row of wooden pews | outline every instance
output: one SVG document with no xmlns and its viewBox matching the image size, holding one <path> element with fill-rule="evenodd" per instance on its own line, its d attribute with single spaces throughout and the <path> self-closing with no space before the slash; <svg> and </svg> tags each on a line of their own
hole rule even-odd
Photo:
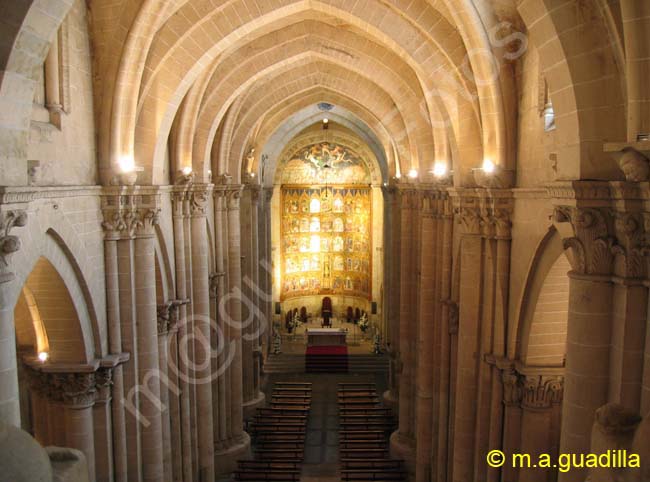
<svg viewBox="0 0 650 482">
<path fill-rule="evenodd" d="M 255 416 L 249 421 L 248 430 L 253 438 L 253 450 L 254 460 L 238 460 L 238 468 L 234 475 L 236 481 L 299 481 L 303 459 L 307 424 L 311 403 L 311 383 L 279 382 L 274 385 L 269 407 L 257 409 Z"/>
<path fill-rule="evenodd" d="M 390 409 L 382 407 L 374 383 L 339 383 L 338 394 L 340 425 L 340 434 L 339 445 L 341 469 L 341 480 L 358 482 L 375 481 L 407 481 L 407 476 L 402 460 L 390 459 L 388 447 L 388 440 L 391 433 L 396 427 L 396 421 Z"/>
</svg>

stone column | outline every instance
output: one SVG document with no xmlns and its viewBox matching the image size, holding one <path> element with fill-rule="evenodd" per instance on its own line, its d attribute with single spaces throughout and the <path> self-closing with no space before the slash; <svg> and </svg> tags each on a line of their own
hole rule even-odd
<svg viewBox="0 0 650 482">
<path fill-rule="evenodd" d="M 189 299 L 183 300 L 173 300 L 167 303 L 169 307 L 168 312 L 169 316 L 168 321 L 163 321 L 167 326 L 168 331 L 166 336 L 167 344 L 166 353 L 167 359 L 166 372 L 169 382 L 169 389 L 167 392 L 169 407 L 169 423 L 171 447 L 171 462 L 172 480 L 177 481 L 183 480 L 183 450 L 181 408 L 181 381 L 179 376 L 178 327 L 180 319 L 179 315 L 181 307 L 189 304 Z M 159 315 L 159 331 L 161 328 L 160 323 L 161 321 Z"/>
<path fill-rule="evenodd" d="M 66 446 L 82 451 L 86 458 L 90 480 L 95 480 L 95 450 L 93 420 L 93 409 L 96 389 L 94 373 L 70 373 L 66 374 L 53 374 L 50 382 L 61 391 L 54 396 L 63 401 L 65 426 L 65 434 Z"/>
<path fill-rule="evenodd" d="M 192 236 L 192 304 L 194 312 L 194 332 L 195 350 L 194 361 L 195 367 L 193 374 L 195 378 L 197 399 L 197 417 L 199 460 L 199 480 L 213 481 L 215 477 L 214 462 L 214 446 L 212 412 L 211 353 L 211 337 L 209 283 L 208 246 L 206 212 L 209 190 L 206 186 L 193 186 L 190 192 L 190 201 Z"/>
<path fill-rule="evenodd" d="M 453 482 L 463 482 L 474 479 L 475 435 L 477 416 L 477 394 L 478 369 L 477 357 L 481 346 L 479 338 L 481 313 L 480 297 L 482 276 L 482 245 L 479 203 L 475 198 L 462 196 L 459 200 L 459 220 L 462 226 L 460 251 L 459 310 L 458 345 L 457 354 L 456 381 L 457 385 L 454 393 L 453 452 Z"/>
<path fill-rule="evenodd" d="M 449 451 L 448 439 L 450 418 L 449 403 L 450 392 L 451 336 L 452 324 L 457 331 L 457 306 L 451 300 L 451 276 L 453 232 L 453 218 L 448 197 L 446 191 L 442 196 L 439 214 L 439 225 L 442 232 L 441 253 L 440 314 L 440 319 L 438 325 L 440 344 L 440 353 L 439 364 L 433 376 L 438 378 L 438 409 L 437 414 L 438 422 L 437 440 L 436 449 L 433 458 L 433 469 L 432 480 L 439 482 L 445 482 L 449 464 L 447 459 Z"/>
<path fill-rule="evenodd" d="M 399 293 L 400 293 L 398 280 L 400 271 L 399 257 L 390 254 L 400 252 L 401 242 L 400 238 L 401 216 L 396 186 L 391 186 L 383 189 L 387 215 L 385 222 L 385 230 L 387 237 L 384 260 L 386 273 L 386 307 L 385 314 L 388 326 L 387 337 L 387 349 L 390 361 L 389 370 L 388 390 L 383 394 L 384 402 L 395 409 L 399 395 L 399 375 L 401 368 L 399 337 Z"/>
<path fill-rule="evenodd" d="M 95 431 L 94 435 L 96 476 L 96 482 L 114 482 L 114 471 L 113 428 L 111 409 L 111 404 L 112 368 L 101 368 L 95 373 L 96 390 L 95 403 L 93 409 L 93 415 Z"/>
<path fill-rule="evenodd" d="M 122 336 L 120 322 L 120 306 L 118 248 L 118 241 L 120 233 L 119 225 L 111 220 L 109 214 L 103 225 L 106 232 L 104 248 L 106 291 L 107 321 L 110 353 L 115 354 L 122 353 Z M 118 365 L 114 369 L 112 375 L 113 394 L 116 402 L 111 404 L 112 440 L 114 463 L 114 477 L 116 482 L 127 482 L 128 478 L 126 427 L 126 420 L 124 408 L 121 402 L 124 398 L 124 382 L 122 365 Z"/>
<path fill-rule="evenodd" d="M 224 265 L 227 274 L 228 290 L 219 300 L 218 309 L 220 326 L 224 326 L 225 347 L 222 366 L 227 367 L 225 381 L 226 413 L 225 424 L 228 437 L 226 449 L 216 454 L 216 464 L 221 474 L 231 472 L 236 466 L 236 460 L 247 455 L 250 445 L 250 439 L 243 429 L 243 387 L 242 372 L 241 279 L 240 220 L 240 202 L 242 186 L 226 185 L 224 190 L 225 194 L 226 210 L 224 220 L 228 238 L 224 238 Z M 224 182 L 228 185 L 228 178 Z"/>
<path fill-rule="evenodd" d="M 503 420 L 503 437 L 502 448 L 503 452 L 507 454 L 520 453 L 521 449 L 521 425 L 522 409 L 521 411 L 522 388 L 519 375 L 514 368 L 514 363 L 504 363 L 501 367 L 501 373 L 503 392 L 504 415 Z M 510 464 L 505 464 L 501 471 L 501 475 L 503 482 L 518 482 L 519 471 Z"/>
<path fill-rule="evenodd" d="M 62 104 L 60 96 L 60 78 L 59 71 L 60 67 L 59 56 L 59 50 L 58 33 L 52 39 L 49 51 L 45 60 L 45 104 L 46 108 L 60 111 L 62 107 Z"/>
<path fill-rule="evenodd" d="M 2 376 L 0 380 L 0 421 L 17 427 L 21 427 L 20 414 L 18 379 L 16 361 L 17 363 L 14 320 L 14 306 L 9 300 L 11 290 L 8 284 L 16 277 L 10 269 L 10 261 L 11 255 L 20 249 L 20 241 L 18 236 L 9 234 L 14 227 L 24 227 L 28 221 L 26 211 L 18 210 L 0 212 L 0 372 Z"/>
<path fill-rule="evenodd" d="M 224 297 L 226 293 L 225 272 L 226 268 L 227 246 L 226 226 L 227 206 L 225 192 L 222 186 L 215 186 L 215 232 L 217 281 L 216 290 L 216 317 L 218 328 L 218 333 L 221 338 L 218 342 L 219 346 L 217 361 L 219 375 L 216 379 L 215 401 L 217 399 L 218 417 L 216 424 L 219 430 L 215 430 L 215 436 L 218 451 L 222 451 L 227 448 L 228 440 L 230 436 L 229 425 L 229 392 L 228 375 L 230 367 L 226 365 L 227 353 L 229 347 L 227 333 L 228 326 L 224 322 L 224 317 L 219 308 L 219 303 Z"/>
<path fill-rule="evenodd" d="M 169 341 L 171 322 L 171 310 L 172 302 L 157 306 L 158 326 L 158 348 L 160 372 L 161 387 L 160 398 L 161 404 L 163 408 L 161 412 L 162 424 L 163 468 L 164 476 L 165 481 L 172 481 L 172 463 L 173 459 L 172 454 L 171 428 L 170 405 L 170 388 L 168 366 L 169 368 Z"/>
<path fill-rule="evenodd" d="M 174 472 L 177 477 L 182 473 L 182 482 L 190 482 L 194 480 L 192 462 L 193 453 L 192 448 L 191 405 L 188 366 L 181 357 L 180 349 L 185 347 L 189 335 L 187 322 L 188 308 L 187 304 L 181 304 L 178 309 L 179 324 L 176 336 L 176 343 L 174 349 L 177 361 L 176 365 L 180 391 L 180 395 L 178 404 L 179 410 L 177 417 L 172 414 L 172 422 L 177 431 L 171 435 L 173 439 L 182 440 L 182 467 L 175 467 Z M 173 221 L 174 231 L 176 286 L 176 295 L 179 300 L 184 300 L 189 298 L 187 287 L 185 232 L 185 219 L 188 213 L 186 204 L 187 194 L 185 186 L 177 186 L 172 194 Z"/>
<path fill-rule="evenodd" d="M 555 441 L 559 434 L 553 431 L 554 409 L 558 409 L 562 400 L 563 388 L 563 377 L 557 373 L 564 371 L 560 369 L 552 369 L 546 370 L 557 374 L 540 374 L 545 371 L 531 367 L 523 370 L 529 373 L 522 376 L 522 399 L 521 438 L 520 453 L 529 454 L 532 460 L 537 460 L 541 454 L 550 454 L 553 460 L 557 460 L 558 453 Z M 535 467 L 535 468 L 520 468 L 518 481 L 523 482 L 546 482 L 554 470 Z"/>
<path fill-rule="evenodd" d="M 399 187 L 400 223 L 400 252 L 399 289 L 400 293 L 399 314 L 399 349 L 401 361 L 401 372 L 399 378 L 399 428 L 391 437 L 391 455 L 405 459 L 409 472 L 414 472 L 415 464 L 415 390 L 417 325 L 415 321 L 417 297 L 416 291 L 418 252 L 417 240 L 419 236 L 419 229 L 418 208 L 419 194 L 414 186 Z"/>
<path fill-rule="evenodd" d="M 138 220 L 134 245 L 135 289 L 135 304 L 137 320 L 138 376 L 140 390 L 139 405 L 139 413 L 147 423 L 141 423 L 142 469 L 144 481 L 159 482 L 163 480 L 162 426 L 160 408 L 160 389 L 156 299 L 154 227 L 158 222 L 158 209 L 140 208 L 135 212 Z"/>
<path fill-rule="evenodd" d="M 420 257 L 419 272 L 419 294 L 417 346 L 418 357 L 416 383 L 416 418 L 417 422 L 416 435 L 416 482 L 427 482 L 431 480 L 431 461 L 433 418 L 433 364 L 435 345 L 434 340 L 436 286 L 436 279 L 439 274 L 436 270 L 436 265 L 439 259 L 438 246 L 436 242 L 437 232 L 437 220 L 434 216 L 434 198 L 428 193 L 422 195 L 422 206 L 420 232 L 421 249 L 429 255 Z"/>
<path fill-rule="evenodd" d="M 252 241 L 251 260 L 252 268 L 251 273 L 252 277 L 251 298 L 254 307 L 253 342 L 253 355 L 254 359 L 253 370 L 253 391 L 255 403 L 249 408 L 262 406 L 265 400 L 265 396 L 261 389 L 261 377 L 262 355 L 261 338 L 267 328 L 264 313 L 264 295 L 260 281 L 260 239 L 263 242 L 259 228 L 259 224 L 258 215 L 260 207 L 260 200 L 261 188 L 258 184 L 251 187 L 251 211 Z"/>
<path fill-rule="evenodd" d="M 612 256 L 609 212 L 604 209 L 568 207 L 556 207 L 554 216 L 556 225 L 565 238 L 565 245 L 572 248 L 573 271 L 569 273 L 570 282 L 564 398 L 562 416 L 561 453 L 588 454 L 590 447 L 590 433 L 596 410 L 608 401 L 610 359 L 612 303 L 613 287 L 611 281 Z M 560 482 L 576 482 L 584 480 L 587 471 L 583 469 L 575 469 L 559 475 Z"/>
<path fill-rule="evenodd" d="M 228 223 L 228 264 L 230 288 L 227 313 L 228 319 L 224 320 L 230 325 L 230 340 L 236 352 L 231 364 L 231 372 L 232 376 L 230 389 L 231 393 L 230 420 L 232 437 L 236 440 L 242 441 L 244 437 L 243 426 L 243 385 L 242 358 L 243 354 L 242 339 L 242 329 L 241 296 L 237 296 L 236 290 L 241 290 L 241 261 L 240 212 L 241 186 L 233 186 L 227 191 Z"/>
<path fill-rule="evenodd" d="M 254 412 L 256 394 L 254 386 L 254 365 L 253 352 L 255 343 L 254 336 L 254 304 L 251 287 L 253 264 L 253 240 L 254 236 L 252 222 L 252 190 L 250 185 L 245 185 L 240 204 L 241 256 L 241 275 L 242 281 L 241 285 L 242 295 L 241 299 L 242 343 L 243 402 L 244 406 L 244 418 Z"/>
</svg>

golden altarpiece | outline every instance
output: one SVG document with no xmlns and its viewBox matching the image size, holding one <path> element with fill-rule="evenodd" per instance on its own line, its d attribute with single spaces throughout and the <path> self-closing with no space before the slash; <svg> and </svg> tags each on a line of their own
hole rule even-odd
<svg viewBox="0 0 650 482">
<path fill-rule="evenodd" d="M 347 147 L 327 142 L 323 142 L 306 147 L 288 161 L 283 171 L 281 193 L 281 252 L 282 300 L 294 297 L 312 295 L 344 295 L 372 299 L 372 194 L 369 169 L 361 157 Z"/>
</svg>

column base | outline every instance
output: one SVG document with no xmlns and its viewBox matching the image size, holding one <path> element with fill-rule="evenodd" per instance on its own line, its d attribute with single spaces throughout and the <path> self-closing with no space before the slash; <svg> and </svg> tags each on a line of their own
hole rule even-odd
<svg viewBox="0 0 650 482">
<path fill-rule="evenodd" d="M 397 431 L 390 435 L 390 454 L 391 458 L 400 459 L 404 460 L 404 465 L 407 470 L 409 476 L 409 480 L 414 480 L 415 474 L 415 440 L 409 437 L 406 437 Z"/>
<path fill-rule="evenodd" d="M 254 415 L 257 408 L 264 406 L 266 399 L 266 395 L 260 391 L 255 398 L 249 401 L 243 403 L 243 413 L 244 419 L 248 419 Z"/>
<path fill-rule="evenodd" d="M 237 469 L 237 461 L 251 456 L 251 443 L 250 436 L 245 432 L 240 440 L 232 440 L 230 445 L 222 450 L 214 453 L 215 469 L 216 478 L 231 474 Z"/>
<path fill-rule="evenodd" d="M 394 395 L 392 391 L 389 389 L 384 392 L 382 396 L 384 405 L 388 408 L 390 408 L 395 413 L 397 413 L 398 402 L 398 398 Z"/>
</svg>

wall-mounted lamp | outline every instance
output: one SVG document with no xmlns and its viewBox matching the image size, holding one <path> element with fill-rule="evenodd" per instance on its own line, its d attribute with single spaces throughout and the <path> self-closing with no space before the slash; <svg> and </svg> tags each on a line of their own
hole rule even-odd
<svg viewBox="0 0 650 482">
<path fill-rule="evenodd" d="M 135 169 L 135 161 L 133 157 L 131 156 L 122 156 L 118 161 L 121 172 L 126 173 L 133 172 Z"/>
<path fill-rule="evenodd" d="M 435 162 L 433 170 L 433 174 L 436 178 L 440 178 L 444 177 L 448 174 L 448 170 L 447 165 L 445 162 Z"/>
<path fill-rule="evenodd" d="M 474 180 L 479 187 L 502 189 L 510 188 L 514 185 L 515 177 L 515 173 L 513 170 L 505 169 L 499 164 L 488 158 L 485 158 L 481 167 L 473 169 L 473 174 Z"/>
<path fill-rule="evenodd" d="M 418 176 L 418 171 L 415 169 L 411 169 L 408 174 L 408 177 L 412 179 L 416 179 Z"/>
<path fill-rule="evenodd" d="M 137 180 L 138 172 L 144 171 L 144 168 L 135 166 L 135 158 L 131 155 L 123 155 L 118 160 L 118 165 L 119 171 L 110 183 L 120 185 L 126 185 L 131 186 L 135 184 Z"/>
<path fill-rule="evenodd" d="M 45 363 L 49 358 L 49 353 L 44 351 L 43 351 L 38 354 L 38 358 L 40 362 Z"/>
<path fill-rule="evenodd" d="M 496 170 L 496 166 L 492 160 L 487 158 L 483 161 L 482 169 L 485 173 L 489 174 L 493 174 Z"/>
</svg>

